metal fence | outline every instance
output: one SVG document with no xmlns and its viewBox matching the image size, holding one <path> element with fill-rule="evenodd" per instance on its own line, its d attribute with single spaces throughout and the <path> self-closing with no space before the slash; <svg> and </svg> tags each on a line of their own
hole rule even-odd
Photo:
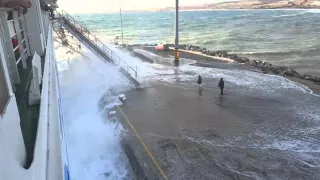
<svg viewBox="0 0 320 180">
<path fill-rule="evenodd" d="M 0 34 L 4 42 L 7 53 L 4 55 L 7 56 L 8 62 L 7 62 L 9 69 L 9 76 L 13 83 L 20 84 L 20 78 L 18 70 L 18 66 L 22 63 L 22 67 L 25 69 L 27 66 L 26 60 L 30 54 L 29 41 L 27 36 L 26 27 L 25 17 L 24 15 L 10 9 L 6 9 L 2 8 L 0 11 L 0 16 L 2 27 L 3 33 Z"/>
<path fill-rule="evenodd" d="M 75 32 L 80 34 L 86 37 L 90 42 L 94 44 L 103 52 L 116 64 L 123 68 L 128 73 L 133 77 L 136 79 L 138 78 L 137 67 L 130 66 L 128 63 L 115 53 L 109 48 L 99 39 L 98 39 L 96 35 L 92 34 L 87 28 L 82 25 L 74 18 L 66 12 L 64 11 L 63 11 L 60 13 L 57 12 L 58 18 L 64 19 L 66 21 L 74 28 Z"/>
</svg>

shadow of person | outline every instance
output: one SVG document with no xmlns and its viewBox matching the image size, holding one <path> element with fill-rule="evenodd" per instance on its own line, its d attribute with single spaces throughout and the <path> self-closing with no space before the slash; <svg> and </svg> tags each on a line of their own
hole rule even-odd
<svg viewBox="0 0 320 180">
<path fill-rule="evenodd" d="M 221 107 L 223 104 L 223 96 L 221 95 L 219 97 L 219 101 L 218 103 Z"/>
<path fill-rule="evenodd" d="M 199 96 L 202 96 L 203 94 L 203 90 L 199 90 Z"/>
</svg>

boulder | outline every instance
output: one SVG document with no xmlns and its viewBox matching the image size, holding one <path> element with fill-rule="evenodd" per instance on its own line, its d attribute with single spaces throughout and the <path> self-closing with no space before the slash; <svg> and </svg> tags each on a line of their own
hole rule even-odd
<svg viewBox="0 0 320 180">
<path fill-rule="evenodd" d="M 233 54 L 229 54 L 228 57 L 229 58 L 233 60 L 238 62 L 240 59 L 237 55 Z"/>
<path fill-rule="evenodd" d="M 228 54 L 224 51 L 216 51 L 216 56 L 222 57 L 226 57 L 227 55 Z"/>
<path fill-rule="evenodd" d="M 314 77 L 310 75 L 306 75 L 306 74 L 302 76 L 303 79 L 308 80 L 312 80 Z"/>
<path fill-rule="evenodd" d="M 291 68 L 291 72 L 293 75 L 292 74 L 293 77 L 302 78 L 302 75 L 296 71 L 292 69 Z"/>
<path fill-rule="evenodd" d="M 269 72 L 269 71 L 273 71 L 274 67 L 272 64 L 264 63 L 258 65 L 263 67 L 260 68 L 262 69 Z"/>
<path fill-rule="evenodd" d="M 214 51 L 210 51 L 210 54 L 208 55 L 212 56 L 216 56 L 216 52 Z"/>
<path fill-rule="evenodd" d="M 239 58 L 241 59 L 237 62 L 242 63 L 246 63 L 250 61 L 248 58 L 244 57 L 241 57 L 243 58 Z"/>
<path fill-rule="evenodd" d="M 320 83 L 320 77 L 314 76 L 310 79 L 310 80 L 316 83 Z"/>
<path fill-rule="evenodd" d="M 202 47 L 201 49 L 200 47 L 195 50 L 198 52 L 202 52 Z"/>
<path fill-rule="evenodd" d="M 279 74 L 283 71 L 278 67 L 274 67 L 276 68 L 273 68 L 272 72 L 275 74 Z"/>
<path fill-rule="evenodd" d="M 207 54 L 207 50 L 203 49 L 201 53 L 203 54 Z"/>
<path fill-rule="evenodd" d="M 227 57 L 228 55 L 229 54 L 225 51 L 221 51 L 221 53 L 220 53 L 222 57 Z"/>
<path fill-rule="evenodd" d="M 259 68 L 265 68 L 265 65 L 262 63 L 258 63 L 257 66 Z"/>
<path fill-rule="evenodd" d="M 294 74 L 291 70 L 291 68 L 290 70 L 289 68 L 281 72 L 282 75 L 291 76 L 295 75 Z"/>
<path fill-rule="evenodd" d="M 258 62 L 256 60 L 252 60 L 251 62 L 250 60 L 250 64 L 256 67 L 258 66 Z"/>
<path fill-rule="evenodd" d="M 289 68 L 286 67 L 284 66 L 279 66 L 279 69 L 282 71 L 284 71 Z"/>
<path fill-rule="evenodd" d="M 194 46 L 194 50 L 197 50 L 202 48 L 198 46 Z"/>
</svg>

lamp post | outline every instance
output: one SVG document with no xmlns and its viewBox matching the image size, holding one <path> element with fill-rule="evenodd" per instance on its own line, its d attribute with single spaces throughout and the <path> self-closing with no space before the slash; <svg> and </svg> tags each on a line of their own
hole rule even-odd
<svg viewBox="0 0 320 180">
<path fill-rule="evenodd" d="M 179 62 L 179 55 L 180 57 L 179 50 L 179 0 L 176 0 L 176 4 L 175 19 L 175 46 L 174 53 L 175 57 L 174 61 L 177 65 Z"/>
<path fill-rule="evenodd" d="M 124 44 L 123 39 L 123 30 L 122 17 L 122 12 L 121 7 L 119 4 L 120 10 L 120 14 L 121 26 L 122 40 L 122 46 Z"/>
</svg>

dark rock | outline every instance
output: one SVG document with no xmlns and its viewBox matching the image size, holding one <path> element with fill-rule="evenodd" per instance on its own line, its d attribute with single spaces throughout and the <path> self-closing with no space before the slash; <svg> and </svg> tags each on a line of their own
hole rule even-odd
<svg viewBox="0 0 320 180">
<path fill-rule="evenodd" d="M 229 58 L 233 60 L 238 62 L 240 58 L 236 55 L 234 54 L 229 54 L 228 57 Z"/>
<path fill-rule="evenodd" d="M 228 54 L 224 51 L 216 51 L 216 56 L 222 57 L 226 57 L 227 55 Z"/>
<path fill-rule="evenodd" d="M 201 49 L 200 47 L 195 50 L 198 52 L 202 52 L 202 47 Z"/>
<path fill-rule="evenodd" d="M 215 56 L 216 54 L 216 52 L 214 51 L 210 51 L 210 55 L 209 53 L 210 56 Z"/>
<path fill-rule="evenodd" d="M 248 58 L 244 57 L 241 57 L 243 58 L 239 58 L 241 59 L 237 62 L 242 63 L 246 63 L 250 61 Z"/>
<path fill-rule="evenodd" d="M 170 47 L 174 47 L 174 44 L 166 44 Z"/>
<path fill-rule="evenodd" d="M 256 60 L 252 60 L 251 62 L 250 60 L 250 64 L 256 67 L 257 67 L 258 63 Z"/>
<path fill-rule="evenodd" d="M 257 66 L 259 68 L 265 68 L 265 65 L 262 63 L 258 63 Z"/>
<path fill-rule="evenodd" d="M 310 79 L 310 80 L 316 83 L 319 83 L 320 81 L 320 77 L 314 76 Z"/>
<path fill-rule="evenodd" d="M 279 74 L 283 71 L 278 67 L 276 67 L 271 71 L 275 74 Z"/>
<path fill-rule="evenodd" d="M 284 71 L 288 68 L 284 66 L 283 66 L 279 66 L 279 69 L 282 71 Z"/>
<path fill-rule="evenodd" d="M 222 58 L 223 57 L 227 57 L 228 55 L 229 54 L 225 51 L 221 51 Z"/>
<path fill-rule="evenodd" d="M 311 77 L 309 80 L 315 82 L 316 83 L 320 82 L 320 77 L 312 76 Z"/>
<path fill-rule="evenodd" d="M 261 69 L 265 71 L 269 71 L 267 72 L 272 71 L 274 70 L 272 69 L 276 68 L 271 64 L 265 63 L 263 63 L 256 66 L 259 66 L 257 67 L 262 66 Z"/>
<path fill-rule="evenodd" d="M 295 75 L 294 74 L 291 70 L 291 68 L 290 70 L 289 68 L 281 72 L 282 75 L 291 76 Z"/>
<path fill-rule="evenodd" d="M 274 65 L 270 64 L 269 64 L 265 67 L 269 67 L 267 68 L 270 69 L 271 72 L 275 67 Z"/>
<path fill-rule="evenodd" d="M 204 49 L 202 50 L 202 54 L 207 54 L 208 51 Z"/>
<path fill-rule="evenodd" d="M 293 75 L 292 74 L 293 77 L 302 78 L 302 75 L 296 71 L 292 69 L 291 68 L 291 72 Z"/>
<path fill-rule="evenodd" d="M 303 79 L 308 80 L 313 80 L 314 77 L 310 75 L 305 75 L 307 74 L 303 75 Z"/>
</svg>

